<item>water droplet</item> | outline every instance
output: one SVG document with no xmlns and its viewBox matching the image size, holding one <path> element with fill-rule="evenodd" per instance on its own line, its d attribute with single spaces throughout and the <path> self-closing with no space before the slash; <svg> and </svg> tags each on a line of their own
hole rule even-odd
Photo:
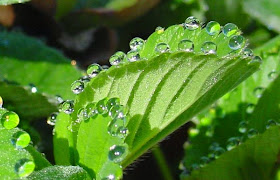
<svg viewBox="0 0 280 180">
<path fill-rule="evenodd" d="M 237 26 L 236 25 L 232 23 L 229 23 L 225 25 L 223 29 L 223 34 L 228 37 L 233 36 L 231 35 L 236 35 L 238 32 L 239 31 Z"/>
<path fill-rule="evenodd" d="M 221 147 L 216 147 L 218 148 L 215 148 L 214 152 L 215 158 L 216 159 L 226 151 Z"/>
<path fill-rule="evenodd" d="M 265 89 L 262 87 L 258 87 L 254 89 L 254 95 L 258 98 L 260 98 L 262 95 Z"/>
<path fill-rule="evenodd" d="M 162 34 L 164 32 L 164 28 L 159 26 L 155 29 L 155 32 L 159 33 L 157 34 Z"/>
<path fill-rule="evenodd" d="M 185 20 L 184 27 L 190 30 L 194 30 L 198 28 L 200 24 L 200 22 L 198 18 L 192 16 L 190 17 L 189 17 Z"/>
<path fill-rule="evenodd" d="M 84 88 L 84 84 L 83 81 L 79 80 L 74 81 L 71 85 L 71 91 L 75 94 L 79 94 L 79 93 L 83 92 Z"/>
<path fill-rule="evenodd" d="M 227 150 L 229 151 L 233 149 L 234 148 L 239 145 L 240 141 L 240 139 L 236 137 L 233 137 L 228 139 L 228 143 L 226 147 Z"/>
<path fill-rule="evenodd" d="M 116 66 L 120 64 L 124 61 L 126 54 L 121 51 L 116 52 L 114 55 L 112 55 L 109 60 L 109 61 L 112 66 Z"/>
<path fill-rule="evenodd" d="M 20 177 L 26 177 L 28 176 L 34 171 L 35 167 L 35 163 L 33 161 L 26 159 L 22 159 L 18 161 L 15 165 L 15 171 L 18 175 Z"/>
<path fill-rule="evenodd" d="M 206 31 L 208 34 L 214 36 L 212 35 L 216 35 L 220 33 L 221 27 L 219 23 L 215 21 L 211 21 L 207 23 L 206 27 Z"/>
<path fill-rule="evenodd" d="M 0 97 L 0 108 L 2 108 L 3 104 L 3 100 L 1 96 Z"/>
<path fill-rule="evenodd" d="M 19 123 L 20 120 L 18 115 L 14 112 L 10 111 L 2 115 L 1 122 L 4 127 L 4 128 L 8 129 L 12 129 L 16 127 Z"/>
<path fill-rule="evenodd" d="M 71 114 L 74 110 L 74 105 L 72 100 L 68 100 L 64 101 L 64 102 L 60 104 L 59 109 L 60 112 L 63 112 L 67 114 Z"/>
<path fill-rule="evenodd" d="M 56 95 L 55 98 L 60 105 L 63 101 L 64 101 L 62 97 L 58 95 Z"/>
<path fill-rule="evenodd" d="M 122 168 L 121 166 L 114 163 L 114 164 L 105 169 L 98 173 L 98 177 L 95 179 L 106 180 L 118 180 L 122 179 L 123 173 Z M 113 163 L 112 161 L 111 163 Z"/>
<path fill-rule="evenodd" d="M 202 47 L 201 45 L 201 50 L 203 53 L 208 55 L 209 54 L 216 54 L 217 49 L 217 45 L 215 43 L 211 42 L 208 41 L 208 42 L 203 43 Z"/>
<path fill-rule="evenodd" d="M 104 69 L 105 71 L 109 69 L 110 67 L 107 65 L 103 65 L 101 66 L 103 71 Z"/>
<path fill-rule="evenodd" d="M 125 144 L 121 145 L 114 145 L 110 147 L 110 150 L 108 156 L 110 160 L 116 163 L 119 163 L 120 162 L 125 158 L 128 153 L 128 146 Z"/>
<path fill-rule="evenodd" d="M 168 44 L 161 42 L 163 43 L 158 43 L 156 46 L 155 51 L 159 53 L 164 53 L 169 51 L 170 49 Z"/>
<path fill-rule="evenodd" d="M 88 119 L 89 117 L 88 112 L 86 108 L 83 108 L 79 109 L 77 117 L 78 117 L 78 122 L 81 123 L 79 122 L 84 121 Z"/>
<path fill-rule="evenodd" d="M 204 156 L 203 155 L 200 159 L 200 167 L 204 167 L 206 165 L 210 162 L 210 159 L 208 157 Z"/>
<path fill-rule="evenodd" d="M 123 118 L 115 118 L 109 123 L 108 128 L 108 133 L 113 136 L 116 136 L 121 135 L 121 132 L 124 128 L 127 122 L 127 121 L 126 117 L 121 117 Z"/>
<path fill-rule="evenodd" d="M 107 104 L 106 105 L 109 110 L 114 106 L 116 105 L 120 105 L 120 99 L 118 98 L 110 98 L 107 102 Z"/>
<path fill-rule="evenodd" d="M 229 47 L 233 50 L 237 50 L 241 48 L 245 45 L 245 38 L 242 36 L 240 35 L 237 35 L 233 36 L 229 41 L 229 45 L 228 43 Z"/>
<path fill-rule="evenodd" d="M 17 132 L 13 135 L 12 140 L 11 139 L 13 145 L 17 147 L 15 148 L 24 148 L 28 146 L 30 142 L 31 139 L 29 134 L 23 131 L 19 131 Z"/>
<path fill-rule="evenodd" d="M 129 133 L 128 129 L 124 127 L 120 127 L 118 132 L 117 135 L 118 137 L 123 139 L 123 138 L 127 137 L 128 133 Z"/>
<path fill-rule="evenodd" d="M 248 126 L 248 122 L 246 121 L 241 121 L 239 124 L 239 129 L 238 129 L 240 133 L 246 133 Z"/>
<path fill-rule="evenodd" d="M 98 75 L 98 72 L 99 74 L 102 70 L 102 67 L 98 64 L 90 64 L 92 65 L 88 66 L 87 71 L 88 76 L 91 78 L 92 78 Z"/>
<path fill-rule="evenodd" d="M 246 111 L 249 115 L 250 114 L 254 111 L 255 105 L 250 103 L 250 104 L 247 105 Z"/>
<path fill-rule="evenodd" d="M 274 80 L 277 76 L 277 75 L 276 71 L 272 71 L 268 74 L 268 78 L 271 80 Z M 0 107 L 1 107 L 1 106 L 0 105 Z"/>
<path fill-rule="evenodd" d="M 258 131 L 257 130 L 252 128 L 252 129 L 249 130 L 247 136 L 249 137 L 247 138 L 252 138 L 256 136 L 258 133 Z"/>
<path fill-rule="evenodd" d="M 130 62 L 134 62 L 140 60 L 140 55 L 138 51 L 131 50 L 131 52 L 130 50 L 127 54 L 127 60 Z"/>
<path fill-rule="evenodd" d="M 255 56 L 248 64 L 252 65 L 255 64 L 261 64 L 262 63 L 262 59 L 258 56 Z"/>
<path fill-rule="evenodd" d="M 56 120 L 58 113 L 52 113 L 48 119 L 47 120 L 47 124 L 52 125 L 50 126 L 54 126 L 56 122 Z"/>
<path fill-rule="evenodd" d="M 145 41 L 142 39 L 138 37 L 133 38 L 130 42 L 129 45 L 132 51 L 133 50 L 139 50 L 143 48 Z"/>
<path fill-rule="evenodd" d="M 103 99 L 96 103 L 96 109 L 100 115 L 101 114 L 104 115 L 108 113 L 108 110 L 106 105 L 107 103 L 107 99 L 105 99 L 107 98 Z"/>
<path fill-rule="evenodd" d="M 253 55 L 253 51 L 250 49 L 249 48 L 245 48 L 243 52 L 243 57 L 245 58 L 254 56 Z"/>
<path fill-rule="evenodd" d="M 83 82 L 83 83 L 85 87 L 87 83 L 90 82 L 90 78 L 87 76 L 82 76 L 79 80 Z"/>
<path fill-rule="evenodd" d="M 211 151 L 215 151 L 216 149 L 217 147 L 218 149 L 219 145 L 217 142 L 213 142 L 209 147 L 210 152 Z"/>
<path fill-rule="evenodd" d="M 86 108 L 88 116 L 89 117 L 93 117 L 98 114 L 98 112 L 96 108 L 96 104 L 95 103 L 91 103 L 87 105 Z"/>
<path fill-rule="evenodd" d="M 125 116 L 127 114 L 127 110 L 124 106 L 120 105 L 114 105 L 116 106 L 112 106 L 109 112 L 109 115 L 113 118 L 117 118 L 115 117 L 120 118 L 121 118 Z"/>
<path fill-rule="evenodd" d="M 271 119 L 269 120 L 268 120 L 266 125 L 266 129 L 268 129 L 273 126 L 276 126 L 277 124 L 277 122 L 275 120 Z"/>
<path fill-rule="evenodd" d="M 29 86 L 32 93 L 36 93 L 38 91 L 35 85 L 31 83 L 30 82 Z"/>
<path fill-rule="evenodd" d="M 183 51 L 189 52 L 193 52 L 194 48 L 194 45 L 192 41 L 185 39 L 184 39 L 180 41 L 178 45 L 178 50 Z"/>
</svg>

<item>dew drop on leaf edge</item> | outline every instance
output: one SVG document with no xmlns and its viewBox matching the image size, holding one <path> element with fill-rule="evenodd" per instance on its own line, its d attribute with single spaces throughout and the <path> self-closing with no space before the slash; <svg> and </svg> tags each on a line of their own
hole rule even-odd
<svg viewBox="0 0 280 180">
<path fill-rule="evenodd" d="M 19 131 L 17 132 L 13 135 L 11 140 L 13 145 L 17 148 L 24 148 L 28 146 L 31 140 L 30 135 L 27 133 L 23 131 Z"/>
<path fill-rule="evenodd" d="M 20 120 L 18 115 L 14 112 L 11 111 L 4 113 L 1 118 L 1 122 L 4 128 L 8 129 L 12 129 L 16 127 L 19 123 Z"/>
</svg>

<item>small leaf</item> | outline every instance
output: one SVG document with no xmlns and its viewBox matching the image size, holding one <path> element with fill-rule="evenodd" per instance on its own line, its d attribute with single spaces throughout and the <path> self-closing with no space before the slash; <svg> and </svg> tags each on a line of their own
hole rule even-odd
<svg viewBox="0 0 280 180">
<path fill-rule="evenodd" d="M 264 180 L 273 179 L 275 174 L 275 168 L 279 165 L 276 160 L 279 156 L 280 148 L 280 127 L 273 127 L 262 134 L 250 139 L 244 143 L 232 150 L 223 154 L 216 160 L 208 164 L 204 167 L 199 170 L 194 170 L 190 176 L 186 174 L 181 176 L 183 180 L 208 180 L 210 179 L 221 180 L 228 179 L 226 180 L 246 179 L 251 180 L 260 179 Z"/>
<path fill-rule="evenodd" d="M 87 173 L 84 169 L 78 166 L 49 166 L 51 167 L 47 167 L 39 171 L 37 171 L 31 174 L 27 179 L 32 180 L 43 180 L 50 179 L 69 180 L 79 179 L 84 180 L 89 180 L 91 179 Z"/>
<path fill-rule="evenodd" d="M 45 44 L 40 41 L 22 34 L 18 33 L 0 32 L 0 78 L 5 79 L 16 82 L 22 85 L 28 86 L 28 85 L 32 84 L 36 87 L 38 92 L 44 92 L 53 95 L 60 95 L 64 98 L 69 98 L 74 97 L 74 95 L 69 88 L 72 82 L 78 79 L 82 74 L 77 68 L 72 66 L 70 61 L 61 54 L 55 50 L 46 46 Z"/>
</svg>

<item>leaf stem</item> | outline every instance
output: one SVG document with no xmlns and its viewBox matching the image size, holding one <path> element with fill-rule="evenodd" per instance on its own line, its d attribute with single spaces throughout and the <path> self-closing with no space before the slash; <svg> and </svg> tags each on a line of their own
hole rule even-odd
<svg viewBox="0 0 280 180">
<path fill-rule="evenodd" d="M 162 175 L 164 180 L 174 180 L 174 177 L 173 179 L 172 174 L 169 167 L 168 168 L 168 164 L 166 160 L 162 151 L 158 145 L 156 146 L 152 149 L 152 152 L 156 161 L 157 164 L 160 172 L 161 172 Z"/>
</svg>

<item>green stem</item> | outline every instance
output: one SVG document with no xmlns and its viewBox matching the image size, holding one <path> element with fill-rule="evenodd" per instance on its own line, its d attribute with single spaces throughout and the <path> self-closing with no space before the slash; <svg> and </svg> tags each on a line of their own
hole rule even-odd
<svg viewBox="0 0 280 180">
<path fill-rule="evenodd" d="M 172 174 L 169 167 L 168 168 L 168 164 L 164 156 L 164 155 L 159 146 L 156 146 L 152 151 L 152 152 L 157 163 L 160 171 L 164 179 L 165 180 L 174 180 L 174 177 L 173 179 Z"/>
</svg>

